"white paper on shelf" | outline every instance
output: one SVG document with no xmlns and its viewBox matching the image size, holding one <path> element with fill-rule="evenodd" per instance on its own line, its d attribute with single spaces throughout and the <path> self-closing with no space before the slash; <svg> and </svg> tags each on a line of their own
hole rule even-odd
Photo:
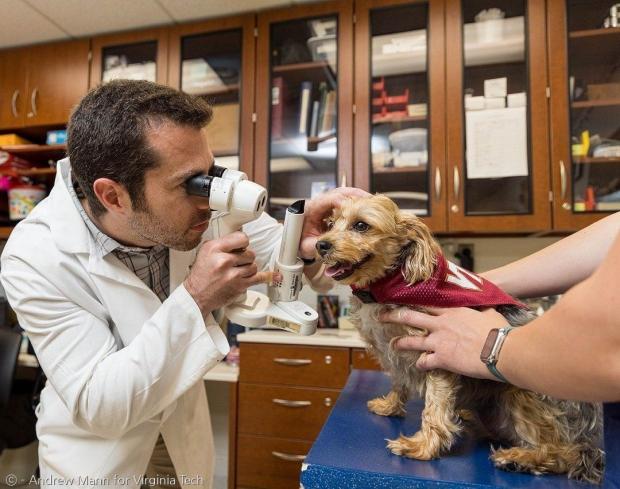
<svg viewBox="0 0 620 489">
<path fill-rule="evenodd" d="M 102 82 L 104 83 L 118 79 L 145 80 L 155 82 L 156 80 L 156 66 L 155 62 L 147 62 L 145 63 L 139 63 L 115 66 L 104 71 L 102 75 Z"/>
<path fill-rule="evenodd" d="M 466 135 L 467 179 L 496 178 L 528 175 L 526 107 L 517 107 L 515 108 L 493 109 L 466 112 Z"/>
</svg>

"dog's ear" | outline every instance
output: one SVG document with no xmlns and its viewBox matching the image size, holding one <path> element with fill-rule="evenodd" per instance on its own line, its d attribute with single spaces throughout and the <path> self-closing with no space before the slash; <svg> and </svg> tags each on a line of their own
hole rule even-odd
<svg viewBox="0 0 620 489">
<path fill-rule="evenodd" d="M 411 284 L 428 279 L 432 276 L 437 260 L 437 256 L 440 252 L 439 246 L 431 234 L 430 230 L 421 220 L 411 213 L 400 211 L 397 218 L 397 228 L 400 235 L 405 236 L 410 245 L 410 247 L 404 261 L 403 271 L 406 281 Z"/>
</svg>

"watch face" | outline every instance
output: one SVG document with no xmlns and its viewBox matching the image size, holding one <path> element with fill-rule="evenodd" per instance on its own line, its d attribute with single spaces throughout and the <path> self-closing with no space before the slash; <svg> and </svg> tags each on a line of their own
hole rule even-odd
<svg viewBox="0 0 620 489">
<path fill-rule="evenodd" d="M 480 358 L 482 362 L 487 363 L 492 352 L 495 343 L 499 334 L 499 329 L 492 329 L 489 333 L 486 340 L 481 353 Z"/>
</svg>

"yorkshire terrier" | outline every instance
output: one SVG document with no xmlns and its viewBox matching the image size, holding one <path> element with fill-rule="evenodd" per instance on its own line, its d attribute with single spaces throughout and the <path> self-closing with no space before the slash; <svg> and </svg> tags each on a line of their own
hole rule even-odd
<svg viewBox="0 0 620 489">
<path fill-rule="evenodd" d="M 430 287 L 412 301 L 409 289 L 423 287 L 433 281 L 449 281 L 466 295 L 474 295 L 483 282 L 493 288 L 487 306 L 495 307 L 512 326 L 521 326 L 534 318 L 533 313 L 489 282 L 446 261 L 439 246 L 424 223 L 412 214 L 401 211 L 393 201 L 382 195 L 348 199 L 327 219 L 327 232 L 320 237 L 316 247 L 329 277 L 353 288 L 352 318 L 370 351 L 390 375 L 393 387 L 387 395 L 368 401 L 370 412 L 384 416 L 405 416 L 405 403 L 414 389 L 425 401 L 420 431 L 411 436 L 403 436 L 389 441 L 387 447 L 392 453 L 420 460 L 430 460 L 448 453 L 460 435 L 468 431 L 499 444 L 499 448 L 492 448 L 491 459 L 497 468 L 534 474 L 565 473 L 571 478 L 596 483 L 601 481 L 605 455 L 599 448 L 602 431 L 601 409 L 598 404 L 560 400 L 499 382 L 469 378 L 441 370 L 423 372 L 415 368 L 420 352 L 396 350 L 393 346 L 397 339 L 406 335 L 427 335 L 426 330 L 378 321 L 378 313 L 385 308 L 406 305 L 422 311 L 434 289 Z M 446 296 L 442 304 L 451 305 L 451 298 Z"/>
</svg>

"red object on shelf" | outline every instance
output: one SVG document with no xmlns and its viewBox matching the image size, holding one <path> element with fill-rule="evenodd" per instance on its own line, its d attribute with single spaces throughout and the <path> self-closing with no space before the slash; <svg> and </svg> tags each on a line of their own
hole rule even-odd
<svg viewBox="0 0 620 489">
<path fill-rule="evenodd" d="M 591 211 L 595 210 L 596 206 L 596 202 L 594 188 L 593 186 L 589 186 L 586 188 L 585 201 L 585 205 L 586 211 Z"/>
<path fill-rule="evenodd" d="M 385 81 L 383 77 L 381 77 L 380 80 L 372 83 L 372 90 L 375 91 L 383 91 L 385 88 Z"/>
<path fill-rule="evenodd" d="M 409 112 L 399 110 L 391 111 L 387 111 L 387 107 L 384 107 L 385 110 L 380 113 L 373 114 L 372 119 L 373 122 L 396 120 L 407 116 Z"/>
<path fill-rule="evenodd" d="M 384 101 L 386 96 L 385 92 L 381 92 L 381 95 L 377 97 L 373 97 L 372 99 L 372 103 L 373 107 L 380 107 L 384 105 Z"/>
<path fill-rule="evenodd" d="M 409 100 L 409 89 L 405 89 L 405 92 L 401 95 L 385 96 L 385 93 L 384 96 L 384 103 L 387 105 L 391 105 L 408 104 Z"/>
</svg>

